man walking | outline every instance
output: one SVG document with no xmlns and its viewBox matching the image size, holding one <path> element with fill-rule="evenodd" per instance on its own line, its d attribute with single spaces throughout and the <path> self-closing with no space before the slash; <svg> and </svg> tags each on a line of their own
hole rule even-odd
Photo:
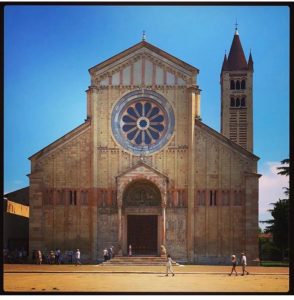
<svg viewBox="0 0 294 300">
<path fill-rule="evenodd" d="M 175 277 L 175 275 L 172 268 L 172 263 L 175 263 L 172 259 L 170 255 L 170 254 L 167 255 L 166 268 L 166 275 L 164 276 L 168 276 L 168 273 L 171 272 L 173 277 L 174 275 Z"/>
<path fill-rule="evenodd" d="M 247 276 L 248 274 L 249 276 L 249 273 L 246 269 L 247 263 L 247 259 L 245 255 L 245 253 L 241 253 L 241 258 L 242 272 L 242 276 L 244 276 L 245 271 Z"/>
<path fill-rule="evenodd" d="M 80 253 L 79 249 L 77 249 L 75 254 L 76 264 L 75 264 L 77 267 L 77 264 L 81 265 L 80 258 Z"/>
</svg>

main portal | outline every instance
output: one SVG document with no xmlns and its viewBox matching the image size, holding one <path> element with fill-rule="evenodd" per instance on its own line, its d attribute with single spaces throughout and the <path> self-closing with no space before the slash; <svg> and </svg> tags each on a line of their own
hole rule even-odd
<svg viewBox="0 0 294 300">
<path fill-rule="evenodd" d="M 158 246 L 157 244 L 158 238 L 157 234 L 158 234 L 158 215 L 128 215 L 127 220 L 127 235 L 128 245 L 132 245 L 132 249 L 133 255 L 156 255 Z"/>
</svg>

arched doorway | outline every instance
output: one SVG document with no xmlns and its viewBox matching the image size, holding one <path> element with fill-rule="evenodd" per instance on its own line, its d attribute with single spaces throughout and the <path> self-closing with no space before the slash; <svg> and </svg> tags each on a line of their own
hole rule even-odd
<svg viewBox="0 0 294 300">
<path fill-rule="evenodd" d="M 130 183 L 125 189 L 123 195 L 123 213 L 125 217 L 124 237 L 126 248 L 130 245 L 132 246 L 133 255 L 157 255 L 159 251 L 159 245 L 160 233 L 159 226 L 161 222 L 161 193 L 155 184 L 147 180 L 138 180 Z"/>
</svg>

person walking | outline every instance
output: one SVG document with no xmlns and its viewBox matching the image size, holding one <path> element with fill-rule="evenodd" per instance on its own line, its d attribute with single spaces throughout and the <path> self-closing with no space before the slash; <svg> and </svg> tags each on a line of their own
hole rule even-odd
<svg viewBox="0 0 294 300">
<path fill-rule="evenodd" d="M 234 270 L 235 272 L 236 277 L 238 274 L 236 270 L 237 260 L 236 255 L 232 255 L 231 257 L 232 267 L 231 273 L 228 275 L 231 276 L 233 272 Z"/>
<path fill-rule="evenodd" d="M 42 263 L 42 254 L 41 250 L 37 250 L 37 262 L 40 266 Z"/>
<path fill-rule="evenodd" d="M 133 246 L 129 245 L 129 250 L 128 255 L 131 256 L 132 256 L 132 247 Z"/>
<path fill-rule="evenodd" d="M 75 254 L 76 264 L 75 263 L 76 267 L 78 264 L 81 265 L 80 258 L 80 254 L 81 256 L 79 249 L 77 249 Z"/>
<path fill-rule="evenodd" d="M 247 259 L 245 255 L 245 253 L 241 253 L 241 260 L 242 272 L 242 276 L 244 276 L 245 271 L 247 276 L 248 274 L 249 276 L 249 273 L 246 269 L 247 263 Z"/>
<path fill-rule="evenodd" d="M 173 277 L 174 275 L 175 277 L 175 275 L 172 268 L 172 263 L 175 263 L 172 259 L 170 254 L 167 255 L 166 266 L 166 275 L 164 276 L 168 276 L 168 273 L 171 272 Z"/>
</svg>

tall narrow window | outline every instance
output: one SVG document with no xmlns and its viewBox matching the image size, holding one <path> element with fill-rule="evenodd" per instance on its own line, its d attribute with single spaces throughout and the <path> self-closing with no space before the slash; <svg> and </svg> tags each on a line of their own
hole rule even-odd
<svg viewBox="0 0 294 300">
<path fill-rule="evenodd" d="M 210 191 L 210 206 L 216 206 L 216 191 Z"/>
<path fill-rule="evenodd" d="M 75 190 L 73 193 L 73 204 L 76 205 L 77 205 L 77 193 Z"/>
<path fill-rule="evenodd" d="M 236 107 L 240 107 L 240 99 L 238 97 L 236 100 Z"/>
<path fill-rule="evenodd" d="M 72 205 L 73 205 L 73 191 L 70 190 L 69 193 L 69 204 Z"/>
<path fill-rule="evenodd" d="M 240 82 L 241 81 L 237 80 L 236 85 L 236 89 L 239 90 L 240 90 Z"/>
<path fill-rule="evenodd" d="M 230 100 L 230 105 L 231 107 L 235 107 L 235 100 L 232 96 Z"/>
<path fill-rule="evenodd" d="M 245 98 L 244 96 L 241 100 L 241 107 L 246 107 L 246 103 Z"/>
<path fill-rule="evenodd" d="M 243 79 L 241 82 L 241 89 L 246 89 L 246 81 Z"/>
<path fill-rule="evenodd" d="M 235 89 L 235 82 L 236 81 L 232 80 L 230 82 L 230 89 L 233 90 Z"/>
</svg>

